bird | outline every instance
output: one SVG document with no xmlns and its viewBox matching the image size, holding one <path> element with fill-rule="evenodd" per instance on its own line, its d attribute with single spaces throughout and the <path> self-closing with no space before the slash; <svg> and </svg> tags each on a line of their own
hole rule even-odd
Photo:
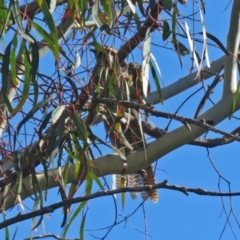
<svg viewBox="0 0 240 240">
<path fill-rule="evenodd" d="M 125 100 L 142 102 L 143 85 L 141 81 L 141 75 L 142 69 L 140 64 L 133 62 L 129 63 L 125 61 L 118 63 L 117 52 L 115 48 L 104 46 L 99 50 L 92 49 L 96 57 L 98 69 L 98 78 L 99 82 L 96 84 L 101 86 L 99 92 L 101 97 L 111 98 L 115 98 L 118 100 Z M 136 110 L 121 109 L 118 114 L 118 109 L 112 109 L 109 106 L 110 111 L 105 111 L 104 122 L 105 128 L 112 145 L 123 151 L 125 155 L 144 147 L 146 142 L 144 134 L 141 131 L 137 117 Z M 126 174 L 116 175 L 116 187 L 121 187 L 128 186 L 132 187 L 142 185 L 152 185 L 156 184 L 153 167 L 150 165 L 135 174 L 124 175 Z M 156 203 L 158 200 L 158 193 L 156 189 L 153 190 L 141 192 L 142 199 L 145 200 L 149 198 Z M 134 200 L 137 196 L 137 192 L 130 192 L 131 196 Z M 124 115 L 127 115 L 125 122 L 121 120 Z M 148 92 L 150 91 L 150 87 L 148 83 Z M 115 129 L 117 124 L 119 129 Z"/>
</svg>

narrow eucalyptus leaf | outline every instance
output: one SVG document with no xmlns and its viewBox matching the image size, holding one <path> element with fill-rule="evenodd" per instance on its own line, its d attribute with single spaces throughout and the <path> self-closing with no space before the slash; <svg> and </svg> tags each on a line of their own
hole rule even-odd
<svg viewBox="0 0 240 240">
<path fill-rule="evenodd" d="M 14 20 L 18 28 L 19 33 L 21 34 L 23 38 L 32 43 L 34 42 L 34 41 L 31 36 L 30 36 L 26 33 L 25 32 L 25 31 L 22 24 L 23 22 L 21 15 L 20 9 L 19 8 L 19 4 L 18 6 L 19 2 L 17 1 L 12 1 L 12 12 Z"/>
<path fill-rule="evenodd" d="M 170 28 L 168 22 L 164 20 L 163 23 L 163 32 L 162 37 L 164 42 L 169 37 L 171 33 Z"/>
<path fill-rule="evenodd" d="M 8 110 L 11 114 L 12 110 L 13 112 L 11 104 L 8 98 L 9 86 L 9 73 L 10 57 L 12 42 L 13 41 L 11 41 L 6 48 L 5 51 L 3 58 L 2 69 L 2 91 L 5 103 L 8 108 Z"/>
<path fill-rule="evenodd" d="M 24 82 L 22 94 L 20 98 L 20 100 L 17 105 L 13 110 L 10 116 L 10 118 L 14 117 L 21 109 L 26 101 L 27 100 L 30 88 L 31 78 L 31 72 L 32 66 L 31 66 L 29 54 L 26 48 L 26 47 L 21 48 L 23 49 L 24 63 Z"/>
<path fill-rule="evenodd" d="M 54 125 L 61 116 L 66 107 L 63 105 L 62 106 L 58 106 L 52 113 L 52 121 Z"/>
<path fill-rule="evenodd" d="M 74 212 L 70 218 L 68 222 L 63 231 L 63 239 L 65 239 L 67 233 L 74 220 L 81 212 L 84 206 L 86 205 L 87 201 L 83 202 L 80 203 L 80 204 Z"/>
</svg>

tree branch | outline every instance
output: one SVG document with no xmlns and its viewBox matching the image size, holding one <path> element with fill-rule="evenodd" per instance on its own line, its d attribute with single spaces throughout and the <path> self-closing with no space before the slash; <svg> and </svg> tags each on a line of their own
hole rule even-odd
<svg viewBox="0 0 240 240">
<path fill-rule="evenodd" d="M 147 145 L 145 149 L 140 149 L 126 156 L 127 160 L 127 167 L 124 172 L 127 174 L 132 174 L 137 172 L 172 151 L 183 145 L 191 142 L 198 137 L 203 134 L 207 130 L 197 126 L 191 125 L 191 132 L 184 126 L 172 131 L 158 139 Z M 110 155 L 103 156 L 91 161 L 92 169 L 97 176 L 102 176 L 110 174 L 121 174 L 124 167 L 123 162 L 121 158 L 118 154 L 108 154 Z M 217 104 L 208 110 L 207 112 L 200 116 L 201 118 L 210 119 L 216 124 L 228 117 L 229 111 L 231 109 L 232 97 L 227 95 L 224 100 L 220 100 Z M 3 193 L 0 194 L 0 200 L 5 200 L 1 208 L 2 210 L 6 210 L 15 205 L 15 196 L 11 195 L 16 191 L 15 185 L 8 194 L 3 199 Z M 21 193 L 21 200 L 25 199 L 33 193 L 31 182 L 31 178 L 28 177 L 24 179 L 24 183 L 28 192 Z M 56 187 L 58 183 L 55 180 L 54 172 L 57 170 L 52 170 L 48 179 L 49 184 L 48 188 Z M 45 186 L 46 179 L 44 174 L 37 176 L 40 186 Z M 69 179 L 68 181 L 69 183 L 74 172 L 75 165 L 71 165 L 69 168 Z M 236 110 L 240 108 L 240 103 L 238 102 Z M 147 159 L 144 157 L 147 156 Z"/>
<path fill-rule="evenodd" d="M 188 144 L 190 145 L 212 148 L 223 145 L 228 144 L 234 141 L 234 138 L 233 138 L 225 136 L 224 137 L 211 139 L 202 139 L 198 138 L 193 141 Z M 147 123 L 143 121 L 142 120 L 142 125 L 144 133 L 145 133 L 151 137 L 155 138 L 159 138 L 168 133 L 167 131 L 160 129 L 154 125 L 152 124 Z M 231 135 L 236 135 L 234 136 L 239 137 L 240 135 L 240 127 L 237 128 L 231 132 Z"/>
<path fill-rule="evenodd" d="M 238 56 L 240 37 L 240 1 L 238 0 L 234 0 L 232 8 L 231 17 L 228 35 L 227 40 L 227 50 L 233 55 L 229 55 L 229 58 L 225 58 L 224 71 L 224 80 L 223 93 L 222 97 L 223 97 L 228 94 L 234 94 L 237 89 L 237 78 L 238 60 Z"/>
<path fill-rule="evenodd" d="M 54 212 L 55 210 L 60 208 L 64 206 L 69 206 L 69 205 L 82 202 L 101 197 L 114 195 L 115 194 L 126 192 L 138 192 L 147 191 L 155 189 L 167 189 L 181 192 L 188 196 L 190 192 L 199 195 L 206 196 L 219 197 L 219 196 L 223 197 L 227 197 L 240 196 L 240 192 L 232 192 L 234 193 L 229 192 L 225 193 L 213 191 L 209 191 L 204 189 L 196 188 L 192 188 L 175 185 L 168 185 L 166 180 L 161 183 L 153 185 L 146 186 L 128 187 L 121 188 L 112 190 L 105 190 L 82 197 L 78 197 L 73 199 L 68 199 L 42 208 L 33 212 L 25 214 L 19 214 L 15 217 L 4 221 L 0 224 L 0 229 L 4 228 L 13 224 L 35 217 Z"/>
<path fill-rule="evenodd" d="M 223 135 L 238 141 L 240 141 L 239 137 L 228 133 L 212 126 L 212 125 L 216 124 L 210 119 L 197 119 L 187 118 L 174 114 L 158 111 L 154 109 L 152 107 L 145 104 L 140 104 L 128 101 L 119 101 L 115 99 L 105 98 L 95 98 L 91 101 L 95 102 L 102 103 L 112 106 L 122 105 L 127 108 L 131 108 L 138 109 L 136 110 L 142 109 L 149 113 L 153 116 L 166 118 L 169 119 L 173 119 L 183 123 L 184 124 L 192 124 L 203 128 L 207 130 L 211 130 L 212 131 Z M 191 129 L 188 130 L 191 131 Z"/>
<path fill-rule="evenodd" d="M 126 174 L 134 173 L 160 158 L 166 154 L 181 146 L 190 142 L 202 135 L 207 130 L 197 126 L 191 125 L 191 132 L 185 126 L 178 128 L 147 145 L 145 150 L 140 150 L 132 153 L 127 156 L 127 165 Z M 93 169 L 98 176 L 122 172 L 123 166 L 122 159 L 116 154 L 103 156 L 91 161 Z M 214 122 L 215 125 L 227 118 L 231 109 L 232 99 L 232 94 L 224 94 L 222 99 L 214 106 L 198 118 L 201 119 L 209 119 Z M 12 194 L 16 192 L 16 188 L 12 187 L 11 192 L 7 193 L 7 196 L 3 197 L 3 193 L 0 194 L 0 199 L 5 201 L 2 207 L 2 210 L 6 210 L 13 206 L 16 199 Z M 22 200 L 32 194 L 32 184 L 29 177 L 23 179 L 28 192 L 22 195 Z M 178 86 L 182 85 L 181 89 L 185 90 L 187 86 L 195 85 L 189 82 L 196 82 L 191 77 L 187 85 L 180 79 Z M 232 81 L 236 73 L 236 68 L 233 68 L 235 71 L 225 75 L 225 79 Z M 45 180 L 46 180 L 44 174 L 42 174 L 37 176 L 42 184 L 46 185 Z M 54 180 L 54 176 L 52 176 L 52 181 L 49 181 L 49 188 L 54 187 L 58 184 Z M 66 32 L 70 29 L 73 23 L 73 19 L 70 17 L 69 23 L 66 27 Z M 232 65 L 236 64 L 236 61 L 232 60 L 232 63 L 228 63 L 228 58 L 225 62 L 229 65 L 225 67 L 226 71 Z M 168 93 L 168 97 L 172 94 L 177 94 L 180 92 L 175 88 L 173 92 L 169 88 Z M 233 42 L 235 45 L 234 50 L 239 43 L 235 35 L 235 39 Z M 122 52 L 121 58 L 124 58 L 127 52 L 121 50 Z M 74 165 L 71 165 L 69 171 L 74 172 Z M 231 21 L 236 18 L 236 13 L 234 13 Z M 236 109 L 237 111 L 240 107 L 239 100 Z M 157 96 L 154 101 L 158 101 L 159 97 Z M 233 47 L 229 46 L 229 51 Z M 237 4 L 235 0 L 234 2 L 235 6 Z M 126 47 L 127 50 L 132 48 Z M 240 35 L 235 31 L 236 35 Z M 11 165 L 11 161 L 7 162 Z M 147 155 L 147 160 L 144 156 Z M 216 66 L 220 66 L 218 63 Z M 13 163 L 11 168 L 13 167 Z"/>
<path fill-rule="evenodd" d="M 153 31 L 159 27 L 158 20 L 160 14 L 163 8 L 163 5 L 161 0 L 158 0 L 154 7 L 152 9 L 143 25 L 134 36 L 129 39 L 119 50 L 117 54 L 117 58 L 120 64 L 125 60 L 125 59 L 135 48 L 137 46 L 144 40 L 148 29 L 149 28 Z"/>
<path fill-rule="evenodd" d="M 161 89 L 163 97 L 164 100 L 168 99 L 179 94 L 184 91 L 200 83 L 196 77 L 198 72 L 196 71 L 186 76 L 181 78 L 168 86 Z M 206 80 L 213 76 L 217 73 L 220 72 L 224 65 L 224 62 L 227 57 L 225 55 L 220 58 L 216 60 L 211 63 L 211 67 L 204 67 L 201 73 L 202 75 L 203 80 Z M 159 103 L 160 100 L 159 95 L 157 91 L 156 91 L 149 93 L 146 102 L 151 104 L 155 104 Z"/>
</svg>

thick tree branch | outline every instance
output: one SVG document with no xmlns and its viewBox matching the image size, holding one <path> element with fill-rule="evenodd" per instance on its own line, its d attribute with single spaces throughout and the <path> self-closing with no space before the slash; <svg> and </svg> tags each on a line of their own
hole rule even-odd
<svg viewBox="0 0 240 240">
<path fill-rule="evenodd" d="M 144 150 L 140 150 L 136 152 L 134 152 L 127 156 L 127 160 L 128 164 L 127 168 L 126 173 L 134 173 L 143 168 L 162 157 L 166 154 L 181 146 L 190 142 L 202 135 L 206 130 L 202 128 L 193 125 L 189 125 L 191 126 L 191 132 L 184 126 L 172 131 L 151 143 L 147 145 L 146 150 L 147 159 L 145 159 L 145 155 Z M 99 173 L 103 174 L 120 173 L 123 167 L 121 158 L 116 155 L 107 155 L 107 156 L 96 159 L 92 161 L 93 164 Z M 200 116 L 199 118 L 210 119 L 216 124 L 228 117 L 229 112 L 231 108 L 232 96 L 227 97 L 223 100 L 219 101 L 216 105 L 209 109 L 207 112 Z M 237 108 L 239 110 L 239 102 Z"/>
<path fill-rule="evenodd" d="M 134 173 L 160 158 L 166 154 L 183 145 L 191 142 L 203 134 L 207 130 L 200 127 L 191 124 L 191 132 L 185 126 L 178 128 L 147 145 L 145 150 L 140 150 L 132 153 L 127 156 L 128 165 L 127 166 L 126 173 Z M 95 173 L 99 176 L 116 173 L 121 173 L 123 168 L 122 158 L 115 154 L 110 154 L 112 155 L 103 156 L 91 161 Z M 231 109 L 233 87 L 230 92 L 226 91 L 229 94 L 223 94 L 223 98 L 214 106 L 198 118 L 200 119 L 208 119 L 214 122 L 214 126 L 228 117 Z M 170 89 L 164 91 L 168 92 L 167 96 L 173 96 L 193 85 L 194 80 L 193 75 L 186 85 L 182 79 L 175 86 L 173 91 Z M 12 187 L 11 192 L 10 191 L 4 199 L 1 192 L 0 199 L 5 201 L 2 207 L 2 211 L 8 209 L 14 205 L 16 199 L 12 194 L 16 192 L 16 188 Z M 28 192 L 22 194 L 22 200 L 32 194 L 32 184 L 29 177 L 23 179 Z M 239 34 L 235 31 L 235 36 L 232 42 L 233 46 L 230 43 L 228 50 L 235 50 L 239 43 Z M 236 68 L 233 67 L 233 70 L 225 76 L 225 80 L 227 79 L 232 83 L 235 81 L 234 76 L 236 76 Z M 226 59 L 225 70 L 230 69 L 230 66 L 236 65 L 236 60 Z M 119 59 L 124 59 L 129 49 L 132 50 L 131 46 L 125 48 L 127 49 L 119 51 Z M 49 181 L 49 188 L 57 186 L 54 175 L 52 177 L 52 181 Z M 66 32 L 72 27 L 73 19 L 69 17 L 69 22 L 66 26 Z M 38 175 L 40 184 L 45 184 L 45 178 L 44 174 Z M 155 98 L 148 98 L 148 101 L 155 103 L 158 102 L 159 96 Z M 72 165 L 69 170 L 74 172 L 74 165 Z M 218 69 L 216 72 L 220 70 L 221 64 L 217 64 Z M 237 18 L 234 12 L 233 15 L 232 20 Z M 7 161 L 10 167 L 12 160 L 10 157 L 11 161 Z M 239 101 L 236 110 L 238 110 L 240 106 Z M 42 51 L 41 57 L 46 51 Z M 43 46 L 42 49 L 43 50 L 47 46 Z M 147 159 L 144 157 L 146 152 Z M 12 165 L 9 169 L 13 168 L 13 162 Z M 224 87 L 224 91 L 228 88 Z M 4 170 L 8 170 L 7 166 Z M 134 40 L 139 41 L 139 38 Z M 234 4 L 237 4 L 235 0 Z M 125 46 L 120 49 L 124 49 Z M 238 42 L 235 40 L 238 39 Z M 175 87 L 178 86 L 178 89 Z"/>
<path fill-rule="evenodd" d="M 93 101 L 97 102 L 106 103 L 110 105 L 115 105 L 122 104 L 127 107 L 138 109 L 143 109 L 150 113 L 154 116 L 174 119 L 183 123 L 184 124 L 188 124 L 189 128 L 185 127 L 188 132 L 185 134 L 191 134 L 192 130 L 189 124 L 194 124 L 192 125 L 198 126 L 206 131 L 210 130 L 217 133 L 221 134 L 228 138 L 240 141 L 239 136 L 233 135 L 216 128 L 216 127 L 211 126 L 216 124 L 212 118 L 203 120 L 201 116 L 197 119 L 185 118 L 181 116 L 178 116 L 174 114 L 157 111 L 148 106 L 144 104 L 139 104 L 131 102 L 125 101 L 120 102 L 116 100 L 112 99 L 97 98 Z M 37 158 L 35 158 L 36 154 L 40 152 L 44 155 L 46 160 L 48 156 L 47 151 L 50 155 L 51 152 L 48 145 L 50 137 L 53 133 L 56 126 L 51 126 L 53 127 L 49 129 L 41 140 L 42 144 L 40 149 L 40 142 L 36 142 L 29 147 L 19 153 L 15 153 L 2 160 L 0 166 L 1 168 L 0 175 L 1 178 L 5 172 L 13 168 L 18 161 L 18 159 L 36 159 L 30 162 L 33 166 L 40 160 Z M 194 141 L 193 138 L 190 142 Z M 26 153 L 26 149 L 27 151 L 27 156 Z"/>
<path fill-rule="evenodd" d="M 198 72 L 196 71 L 186 76 L 181 78 L 168 86 L 161 89 L 163 97 L 164 100 L 168 99 L 200 83 L 196 77 Z M 213 76 L 219 72 L 220 72 L 224 65 L 224 62 L 227 57 L 225 55 L 220 58 L 216 60 L 211 63 L 211 67 L 209 69 L 207 66 L 203 68 L 202 72 L 201 72 L 203 80 L 206 80 Z M 155 104 L 159 103 L 160 100 L 159 95 L 157 91 L 153 91 L 155 92 L 150 93 L 147 98 L 146 101 L 148 103 Z"/>
<path fill-rule="evenodd" d="M 164 98 L 166 99 L 172 95 L 174 91 L 170 90 L 172 89 L 176 89 L 175 94 L 179 93 L 179 92 L 184 90 L 188 87 L 195 85 L 198 81 L 193 81 L 192 74 L 189 77 L 183 78 L 179 80 L 177 84 L 173 84 L 168 87 L 167 87 L 162 90 Z M 153 8 L 152 13 L 151 13 L 146 21 L 145 25 L 141 28 L 142 33 L 140 35 L 144 33 L 146 33 L 147 29 L 145 27 L 155 26 L 158 15 L 161 9 L 160 5 L 156 4 L 155 8 Z M 67 33 L 72 27 L 74 23 L 74 20 L 71 16 L 66 19 L 58 26 L 59 40 L 61 40 L 63 36 L 67 34 Z M 15 156 L 10 156 L 9 158 L 2 160 L 1 165 L 1 171 L 0 175 L 13 167 L 15 160 L 18 154 L 16 152 Z M 39 53 L 40 57 L 47 53 L 49 50 L 48 46 L 45 44 L 43 39 L 41 44 L 40 42 L 39 45 Z M 216 64 L 212 63 L 213 73 L 218 72 L 222 65 L 223 57 L 215 62 Z M 152 102 L 153 103 L 158 103 L 159 101 L 159 97 L 157 93 L 156 92 L 149 96 L 148 101 Z M 125 44 L 122 49 L 119 50 L 119 57 L 124 58 L 124 56 L 126 57 L 125 47 L 129 50 L 130 48 Z M 38 147 L 39 143 L 37 141 L 33 146 Z M 135 35 L 134 38 L 143 40 L 142 39 L 144 38 L 140 38 Z M 206 75 L 206 77 L 210 76 L 212 74 L 211 73 Z M 24 155 L 24 149 L 20 155 Z M 132 45 L 132 41 L 130 38 L 129 43 L 130 45 L 130 41 Z M 30 150 L 31 149 L 35 147 L 29 146 Z M 153 15 L 156 18 L 152 18 Z M 208 71 L 211 69 L 205 69 Z M 187 85 L 185 84 L 188 83 Z"/>
<path fill-rule="evenodd" d="M 237 89 L 237 78 L 238 60 L 238 56 L 240 37 L 240 1 L 238 0 L 234 0 L 232 8 L 231 17 L 228 35 L 227 40 L 227 49 L 232 55 L 225 59 L 224 70 L 224 78 L 223 97 L 225 96 L 225 95 L 234 93 Z"/>
<path fill-rule="evenodd" d="M 172 131 L 151 143 L 147 145 L 145 150 L 141 149 L 130 154 L 126 156 L 127 160 L 127 168 L 125 171 L 126 174 L 130 174 L 135 173 L 172 151 L 183 145 L 191 142 L 198 137 L 203 134 L 207 130 L 197 126 L 191 125 L 191 132 L 184 126 Z M 97 176 L 102 176 L 110 174 L 120 174 L 124 168 L 122 160 L 118 154 L 108 154 L 110 155 L 103 156 L 91 161 L 92 167 L 93 165 L 93 170 Z M 200 116 L 200 118 L 211 119 L 216 124 L 228 117 L 229 112 L 231 108 L 232 98 L 231 96 L 226 97 L 221 100 L 214 106 L 207 111 L 207 112 Z M 1 208 L 5 210 L 13 206 L 15 202 L 15 196 L 12 195 L 16 190 L 14 186 L 4 199 L 4 203 Z M 31 182 L 29 178 L 25 178 L 24 181 L 26 187 L 29 191 L 22 194 L 21 197 L 22 200 L 33 194 Z M 55 178 L 53 172 L 55 171 L 51 171 L 49 178 L 49 189 L 58 185 L 54 180 Z M 44 174 L 36 176 L 38 177 L 39 184 L 44 185 L 46 180 Z M 69 181 L 71 180 L 71 176 L 74 172 L 74 164 L 69 167 Z M 240 104 L 239 101 L 236 109 L 240 109 Z M 3 193 L 0 194 L 0 199 L 3 199 Z M 147 159 L 144 157 L 147 156 Z"/>
</svg>

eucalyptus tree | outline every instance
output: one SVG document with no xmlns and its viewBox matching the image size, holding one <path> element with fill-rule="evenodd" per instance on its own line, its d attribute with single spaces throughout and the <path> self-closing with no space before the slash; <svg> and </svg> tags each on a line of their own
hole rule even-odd
<svg viewBox="0 0 240 240">
<path fill-rule="evenodd" d="M 238 142 L 239 138 L 238 120 L 234 120 L 240 107 L 238 76 L 240 28 L 240 1 L 234 0 L 227 8 L 231 9 L 226 43 L 216 35 L 207 31 L 205 20 L 208 4 L 203 1 L 193 2 L 165 0 L 153 1 L 89 1 L 39 0 L 30 2 L 19 1 L 1 2 L 0 14 L 1 18 L 1 74 L 2 84 L 0 96 L 1 119 L 0 117 L 1 151 L 0 192 L 2 220 L 0 227 L 5 229 L 6 239 L 10 238 L 9 226 L 28 219 L 32 219 L 32 230 L 43 224 L 43 217 L 61 208 L 61 224 L 54 233 L 60 234 L 60 227 L 63 227 L 62 236 L 66 237 L 72 224 L 78 222 L 80 239 L 84 238 L 87 217 L 90 213 L 91 199 L 103 199 L 107 196 L 111 196 L 112 207 L 103 206 L 115 216 L 101 238 L 106 238 L 120 223 L 124 224 L 140 208 L 144 209 L 147 199 L 140 201 L 136 207 L 126 193 L 159 190 L 160 199 L 154 207 L 161 206 L 161 189 L 166 189 L 169 196 L 177 191 L 187 195 L 191 193 L 215 197 L 228 197 L 239 196 L 240 192 L 227 191 L 204 189 L 197 186 L 191 188 L 184 185 L 168 185 L 168 177 L 162 177 L 162 172 L 155 164 L 155 175 L 157 179 L 163 179 L 155 184 L 131 186 L 125 176 L 135 174 L 150 165 L 165 159 L 167 154 L 183 149 L 188 144 L 187 153 L 195 150 L 197 146 L 203 150 Z M 136 97 L 131 96 L 129 86 L 124 85 L 129 77 L 122 74 L 123 64 L 138 63 L 138 72 L 132 78 Z M 140 148 L 133 148 L 134 142 L 130 142 L 126 137 L 126 132 L 133 122 L 139 127 L 142 144 Z M 229 214 L 223 201 L 223 206 L 226 222 L 235 237 L 235 231 L 231 226 L 229 215 L 233 214 L 236 223 L 238 219 L 231 204 Z M 187 102 L 191 102 L 193 97 L 198 96 L 191 107 L 191 114 L 178 115 L 178 110 Z M 165 67 L 170 74 L 177 71 L 179 77 L 169 84 L 162 75 Z M 124 209 L 127 204 L 132 206 L 132 214 L 121 219 L 119 206 Z M 100 63 L 97 52 L 104 53 L 106 47 L 114 49 L 114 55 L 105 54 Z M 174 66 L 160 65 L 168 58 L 172 58 L 179 65 L 176 71 Z M 220 179 L 228 181 L 218 170 L 209 156 L 209 161 Z M 212 48 L 223 55 L 217 59 L 211 54 Z M 116 187 L 115 174 L 122 176 L 120 186 Z M 120 144 L 114 144 L 114 140 L 109 141 L 110 130 Z M 49 196 L 54 189 L 58 189 L 58 197 Z M 103 127 L 102 121 L 110 123 L 108 131 Z M 215 89 L 218 97 L 212 101 L 212 93 Z M 185 98 L 182 105 L 178 99 L 179 94 Z M 145 217 L 151 220 L 153 216 L 144 213 L 143 222 Z M 230 123 L 220 127 L 216 126 L 223 121 Z M 145 223 L 144 236 L 148 238 L 148 231 Z M 168 106 L 168 112 L 160 111 L 164 106 Z M 121 93 L 130 97 L 121 97 L 115 92 Z M 125 126 L 125 131 L 121 130 L 120 126 Z M 147 142 L 142 141 L 147 135 Z M 50 236 L 45 231 L 44 236 Z M 189 177 L 189 184 L 193 180 Z"/>
</svg>

